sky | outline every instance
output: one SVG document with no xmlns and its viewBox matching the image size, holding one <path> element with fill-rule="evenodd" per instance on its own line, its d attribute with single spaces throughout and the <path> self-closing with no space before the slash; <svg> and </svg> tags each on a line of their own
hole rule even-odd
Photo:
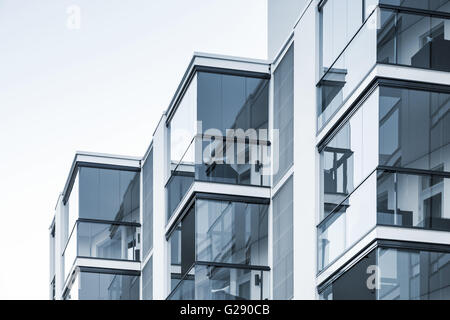
<svg viewBox="0 0 450 320">
<path fill-rule="evenodd" d="M 167 107 L 194 52 L 205 52 L 264 59 L 267 52 L 267 0 L 0 0 L 0 215 L 0 299 L 49 299 L 49 228 L 58 196 L 64 185 L 76 151 L 88 151 L 136 156 L 141 156 L 145 153 L 161 115 Z"/>
</svg>

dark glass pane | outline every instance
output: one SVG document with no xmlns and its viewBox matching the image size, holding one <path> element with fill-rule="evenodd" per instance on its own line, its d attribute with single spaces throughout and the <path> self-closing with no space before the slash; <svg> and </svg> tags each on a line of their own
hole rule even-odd
<svg viewBox="0 0 450 320">
<path fill-rule="evenodd" d="M 209 129 L 219 129 L 225 137 L 227 129 L 242 129 L 245 131 L 248 129 L 267 129 L 268 117 L 268 80 L 248 77 L 199 72 L 197 78 L 198 83 L 197 114 L 197 120 L 202 122 L 203 133 Z"/>
<path fill-rule="evenodd" d="M 79 171 L 79 218 L 85 218 L 114 221 L 126 221 L 139 222 L 139 209 L 140 189 L 139 173 L 135 172 L 105 169 L 91 168 L 81 167 Z"/>
<path fill-rule="evenodd" d="M 79 275 L 79 279 L 78 300 L 139 300 L 139 277 L 116 274 L 92 273 L 82 272 Z"/>
<path fill-rule="evenodd" d="M 143 176 L 143 229 L 143 258 L 145 258 L 150 251 L 153 245 L 153 151 L 151 151 L 146 160 L 144 164 L 142 172 Z"/>
<path fill-rule="evenodd" d="M 369 274 L 370 268 L 376 265 L 376 249 L 364 257 L 355 265 L 338 278 L 332 285 L 332 296 L 333 300 L 375 300 L 376 296 L 375 283 L 372 284 L 369 280 L 370 272 Z M 373 285 L 373 288 L 370 286 Z"/>
<path fill-rule="evenodd" d="M 293 244 L 294 235 L 293 230 L 293 178 L 290 177 L 273 199 L 273 263 L 273 299 L 291 299 L 293 295 Z"/>
<path fill-rule="evenodd" d="M 450 133 L 445 128 L 450 127 L 450 95 L 448 94 L 408 89 L 381 87 L 380 94 L 379 160 L 381 165 L 393 166 L 418 169 L 442 171 L 447 171 L 450 166 L 450 159 L 448 146 L 450 142 Z"/>
<path fill-rule="evenodd" d="M 274 166 L 274 184 L 277 184 L 293 163 L 293 148 L 294 125 L 293 121 L 294 105 L 294 47 L 291 46 L 274 72 L 274 129 L 278 131 L 279 140 L 273 142 L 279 144 L 274 147 L 279 152 L 275 153 Z"/>
</svg>

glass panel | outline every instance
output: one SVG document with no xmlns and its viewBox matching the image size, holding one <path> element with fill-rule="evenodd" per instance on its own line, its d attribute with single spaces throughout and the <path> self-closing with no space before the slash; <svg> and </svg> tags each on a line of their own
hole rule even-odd
<svg viewBox="0 0 450 320">
<path fill-rule="evenodd" d="M 283 185 L 278 193 L 273 197 L 273 282 L 274 286 L 273 291 L 273 295 L 274 299 L 291 299 L 293 295 L 293 195 L 293 179 L 291 176 L 288 181 Z"/>
<path fill-rule="evenodd" d="M 376 90 L 344 125 L 333 138 L 324 148 L 321 153 L 321 168 L 322 207 L 320 220 L 326 218 L 334 208 L 338 205 L 366 178 L 375 170 L 378 162 L 377 148 L 378 142 L 377 128 L 378 106 L 378 90 Z"/>
<path fill-rule="evenodd" d="M 83 218 L 113 221 L 118 221 L 139 222 L 140 190 L 139 172 L 105 169 L 82 167 L 79 170 L 79 217 Z"/>
<path fill-rule="evenodd" d="M 197 132 L 196 126 L 197 108 L 197 78 L 194 77 L 184 95 L 176 110 L 176 111 L 171 120 L 169 128 L 170 136 L 170 163 L 173 167 L 181 160 L 187 148 Z"/>
<path fill-rule="evenodd" d="M 229 138 L 225 139 L 214 139 L 204 138 L 203 141 L 198 140 L 202 145 L 202 160 L 196 163 L 195 172 L 196 180 L 200 181 L 243 185 L 269 186 L 270 182 L 270 164 L 269 162 L 270 148 L 266 141 L 255 141 L 245 142 L 245 139 L 234 140 Z"/>
<path fill-rule="evenodd" d="M 143 300 L 152 300 L 153 298 L 153 255 L 148 261 L 145 266 L 142 272 L 142 284 L 143 282 L 142 294 Z"/>
<path fill-rule="evenodd" d="M 318 260 L 319 270 L 322 270 L 368 233 L 376 224 L 376 199 L 375 195 L 376 189 L 376 174 L 372 174 L 369 178 L 350 195 L 341 205 L 336 208 L 322 224 L 318 227 Z"/>
<path fill-rule="evenodd" d="M 333 64 L 324 65 L 323 71 L 324 75 L 319 83 L 318 122 L 318 127 L 320 131 L 324 126 L 339 109 L 367 75 L 376 62 L 376 27 L 376 22 L 372 21 L 378 16 L 374 12 L 345 50 Z"/>
<path fill-rule="evenodd" d="M 327 69 L 344 49 L 350 40 L 355 34 L 363 21 L 363 0 L 328 0 L 322 9 L 322 25 L 323 41 L 322 45 L 323 65 Z"/>
<path fill-rule="evenodd" d="M 376 291 L 378 300 L 450 300 L 450 253 L 433 252 L 413 250 L 404 250 L 380 248 L 378 251 L 378 262 L 380 277 L 380 289 Z"/>
<path fill-rule="evenodd" d="M 132 226 L 106 224 L 94 223 L 78 222 L 77 236 L 78 246 L 77 252 L 79 257 L 87 257 L 108 259 L 131 260 L 139 261 L 139 250 L 137 246 L 137 228 Z"/>
<path fill-rule="evenodd" d="M 293 122 L 294 108 L 294 47 L 292 44 L 277 67 L 274 73 L 274 130 L 278 130 L 278 141 L 273 141 L 279 145 L 275 147 L 274 157 L 274 184 L 275 186 L 293 164 L 293 148 L 294 126 Z"/>
<path fill-rule="evenodd" d="M 143 166 L 142 172 L 143 176 L 143 240 L 143 258 L 145 258 L 150 251 L 153 246 L 153 149 L 149 154 Z"/>
<path fill-rule="evenodd" d="M 268 242 L 268 206 L 241 202 L 202 200 L 196 200 L 196 261 L 217 262 L 266 266 L 268 263 Z"/>
<path fill-rule="evenodd" d="M 167 193 L 167 201 L 168 219 L 169 219 L 190 188 L 195 179 L 197 181 L 243 185 L 270 186 L 270 145 L 265 141 L 250 140 L 243 138 L 236 139 L 217 137 L 217 140 L 212 137 L 196 137 L 191 143 L 180 162 L 173 168 L 171 177 L 166 185 Z"/>
<path fill-rule="evenodd" d="M 378 222 L 379 224 L 442 230 L 450 230 L 450 208 L 447 208 L 448 204 L 444 201 L 445 195 L 449 192 L 450 184 L 450 179 L 435 175 L 419 175 L 395 173 L 379 173 L 377 190 L 378 198 L 377 202 L 378 212 Z"/>
<path fill-rule="evenodd" d="M 73 286 L 69 295 L 65 299 L 72 300 L 139 300 L 139 277 L 126 275 L 116 274 L 81 272 L 78 275 L 77 283 Z"/>
<path fill-rule="evenodd" d="M 176 285 L 175 285 L 173 290 L 169 296 L 168 296 L 167 300 L 196 300 L 195 291 L 195 282 L 194 278 L 195 268 L 194 266 L 191 271 L 187 274 L 184 276 L 182 280 L 178 280 Z"/>
<path fill-rule="evenodd" d="M 448 53 L 450 50 L 450 19 L 439 18 L 423 15 L 398 12 L 391 10 L 381 9 L 381 27 L 378 32 L 378 62 L 383 63 L 391 63 L 443 71 L 450 71 L 450 63 L 448 57 Z"/>
<path fill-rule="evenodd" d="M 268 298 L 269 280 L 269 273 L 257 270 L 239 269 L 210 266 L 197 265 L 195 268 L 195 286 L 196 300 L 263 300 Z"/>
<path fill-rule="evenodd" d="M 268 123 L 268 79 L 263 79 L 214 73 L 198 72 L 197 76 L 198 86 L 198 91 L 197 120 L 202 122 L 202 134 L 211 129 L 218 129 L 225 137 L 228 129 L 241 129 L 245 131 L 248 129 L 267 129 Z"/>
<path fill-rule="evenodd" d="M 450 127 L 450 94 L 408 89 L 381 87 L 380 92 L 379 139 L 380 165 L 428 170 L 445 171 L 450 171 L 450 133 L 445 128 Z"/>
</svg>

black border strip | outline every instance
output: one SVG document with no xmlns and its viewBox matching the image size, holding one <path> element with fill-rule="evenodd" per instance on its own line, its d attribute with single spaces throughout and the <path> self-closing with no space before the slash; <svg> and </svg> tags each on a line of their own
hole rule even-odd
<svg viewBox="0 0 450 320">
<path fill-rule="evenodd" d="M 138 276 L 142 275 L 140 271 L 132 270 L 114 269 L 106 268 L 88 267 L 80 266 L 78 267 L 80 271 L 80 272 L 93 273 L 108 274 L 121 275 Z"/>
<path fill-rule="evenodd" d="M 429 16 L 441 18 L 446 19 L 450 18 L 450 13 L 443 11 L 430 10 L 417 8 L 409 7 L 398 6 L 380 3 L 378 5 L 380 9 L 385 9 L 399 12 L 403 13 L 407 13 L 419 15 Z"/>
</svg>

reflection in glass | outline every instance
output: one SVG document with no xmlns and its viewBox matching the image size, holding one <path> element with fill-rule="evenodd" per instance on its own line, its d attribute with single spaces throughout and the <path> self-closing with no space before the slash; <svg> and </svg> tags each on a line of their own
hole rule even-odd
<svg viewBox="0 0 450 320">
<path fill-rule="evenodd" d="M 450 63 L 448 57 L 448 53 L 450 50 L 450 32 L 448 26 L 450 19 L 435 17 L 429 15 L 413 14 L 386 9 L 382 9 L 380 19 L 381 24 L 378 33 L 378 62 L 383 63 L 390 63 L 443 71 L 450 71 Z M 450 7 L 450 2 L 446 0 L 448 9 Z M 426 2 L 424 1 L 415 1 L 418 2 Z"/>
<path fill-rule="evenodd" d="M 263 205 L 240 202 L 205 200 L 196 200 L 196 261 L 202 261 L 254 265 L 259 265 L 264 266 L 268 264 L 267 252 L 268 230 L 268 205 Z"/>
<path fill-rule="evenodd" d="M 450 179 L 437 175 L 428 175 L 406 174 L 391 172 L 380 172 L 378 176 L 377 197 L 378 224 L 441 230 L 450 230 L 450 208 L 447 208 L 448 204 L 443 201 L 449 189 Z"/>
<path fill-rule="evenodd" d="M 379 142 L 379 157 L 380 165 L 407 168 L 441 171 L 450 171 L 450 136 L 448 128 L 450 127 L 450 94 L 428 91 L 399 88 L 380 87 Z"/>
<path fill-rule="evenodd" d="M 378 158 L 376 146 L 378 145 L 377 125 L 378 111 L 378 90 L 376 90 L 340 129 L 336 134 L 325 146 L 321 152 L 321 165 L 322 207 L 320 219 L 322 220 L 328 216 L 336 206 L 340 204 L 363 180 L 369 176 L 377 166 Z"/>
<path fill-rule="evenodd" d="M 329 215 L 318 227 L 318 260 L 319 270 L 323 269 L 336 259 L 369 232 L 376 224 L 376 174 L 374 173 Z"/>
<path fill-rule="evenodd" d="M 414 250 L 405 250 L 381 248 L 378 251 L 378 263 L 380 275 L 380 289 L 376 291 L 378 300 L 450 300 L 450 253 L 434 252 Z"/>
<path fill-rule="evenodd" d="M 195 270 L 195 283 L 196 299 L 203 300 L 262 300 L 268 298 L 269 282 L 269 273 L 267 272 L 256 270 L 228 268 L 211 266 L 196 265 Z"/>
</svg>

